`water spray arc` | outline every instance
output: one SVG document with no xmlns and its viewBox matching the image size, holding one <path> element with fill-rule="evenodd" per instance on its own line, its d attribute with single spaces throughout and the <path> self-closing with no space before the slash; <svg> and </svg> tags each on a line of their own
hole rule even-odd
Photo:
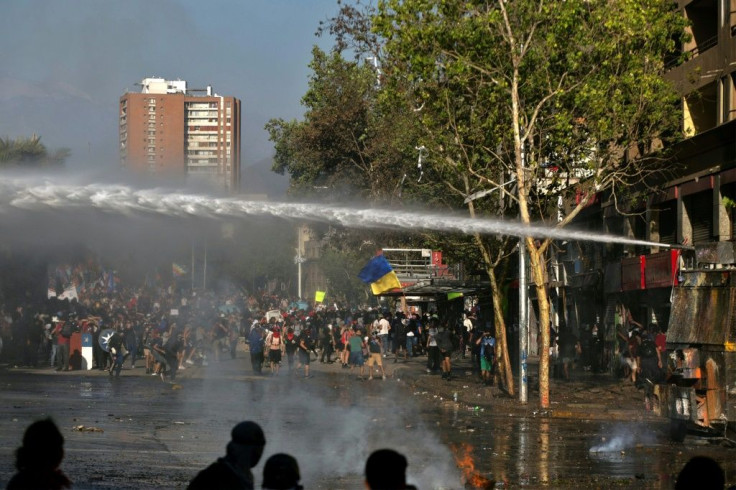
<svg viewBox="0 0 736 490">
<path fill-rule="evenodd" d="M 321 204 L 254 201 L 236 198 L 221 198 L 156 189 L 139 190 L 123 185 L 106 185 L 96 184 L 80 185 L 45 182 L 40 184 L 21 179 L 0 180 L 0 213 L 22 212 L 39 213 L 57 210 L 92 210 L 128 216 L 145 215 L 182 218 L 195 217 L 210 219 L 234 219 L 248 217 L 271 217 L 331 223 L 354 228 L 418 230 L 454 232 L 466 234 L 498 235 L 585 241 L 671 248 L 678 246 L 611 235 L 539 225 L 530 225 L 490 218 L 470 218 L 449 214 L 328 206 Z"/>
</svg>

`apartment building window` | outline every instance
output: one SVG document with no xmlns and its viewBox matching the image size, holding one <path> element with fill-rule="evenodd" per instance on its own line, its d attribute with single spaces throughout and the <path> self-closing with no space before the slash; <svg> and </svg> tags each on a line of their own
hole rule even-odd
<svg viewBox="0 0 736 490">
<path fill-rule="evenodd" d="M 709 190 L 686 196 L 683 199 L 692 232 L 692 240 L 693 244 L 703 243 L 711 241 L 713 233 L 713 200 L 712 191 Z"/>
<path fill-rule="evenodd" d="M 698 90 L 693 91 L 684 98 L 684 130 L 687 136 L 693 136 L 713 128 L 717 126 L 719 117 L 718 102 L 718 88 L 717 80 L 704 86 Z"/>
<path fill-rule="evenodd" d="M 685 7 L 685 15 L 691 24 L 689 31 L 691 35 L 691 40 L 685 45 L 685 50 L 696 56 L 717 45 L 718 44 L 719 12 L 719 0 L 695 0 Z"/>
</svg>

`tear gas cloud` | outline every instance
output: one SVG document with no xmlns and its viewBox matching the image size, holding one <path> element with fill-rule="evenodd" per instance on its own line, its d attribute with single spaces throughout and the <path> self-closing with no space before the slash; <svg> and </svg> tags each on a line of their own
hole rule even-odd
<svg viewBox="0 0 736 490">
<path fill-rule="evenodd" d="M 233 380 L 223 382 L 218 376 L 216 363 L 206 368 L 209 376 L 200 387 L 188 386 L 178 393 L 183 397 L 183 415 L 197 423 L 212 421 L 228 421 L 230 427 L 243 420 L 253 420 L 263 427 L 267 442 L 262 459 L 254 471 L 256 481 L 260 481 L 263 465 L 270 455 L 283 452 L 293 455 L 298 460 L 303 484 L 307 488 L 315 486 L 315 482 L 325 482 L 335 487 L 358 488 L 348 482 L 362 481 L 365 462 L 372 451 L 383 448 L 391 448 L 404 454 L 408 459 L 407 480 L 421 488 L 456 488 L 460 486 L 461 476 L 449 449 L 438 437 L 435 430 L 424 425 L 420 409 L 413 400 L 405 404 L 407 386 L 392 379 L 362 383 L 347 375 L 333 375 L 327 383 L 295 378 L 284 371 L 277 377 L 242 382 Z M 204 459 L 222 456 L 229 435 L 228 431 L 219 445 L 211 447 L 199 447 Z"/>
<path fill-rule="evenodd" d="M 652 445 L 656 440 L 654 434 L 646 430 L 642 430 L 642 426 L 626 425 L 617 425 L 612 429 L 611 434 L 601 439 L 600 443 L 590 448 L 589 452 L 592 454 L 617 452 L 633 448 L 640 444 Z"/>
</svg>

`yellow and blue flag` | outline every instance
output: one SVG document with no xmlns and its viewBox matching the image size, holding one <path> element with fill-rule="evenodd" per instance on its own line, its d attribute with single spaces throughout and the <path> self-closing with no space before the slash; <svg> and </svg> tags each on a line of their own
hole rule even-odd
<svg viewBox="0 0 736 490">
<path fill-rule="evenodd" d="M 175 277 L 180 277 L 186 274 L 187 273 L 186 268 L 176 263 L 172 263 L 172 275 Z"/>
<path fill-rule="evenodd" d="M 377 255 L 370 260 L 357 276 L 364 282 L 370 283 L 373 294 L 378 295 L 384 292 L 397 288 L 401 288 L 401 284 L 391 266 L 383 255 Z"/>
</svg>

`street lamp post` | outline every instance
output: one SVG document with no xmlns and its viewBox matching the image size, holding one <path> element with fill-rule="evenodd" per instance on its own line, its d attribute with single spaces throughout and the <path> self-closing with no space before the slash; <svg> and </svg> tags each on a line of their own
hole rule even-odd
<svg viewBox="0 0 736 490">
<path fill-rule="evenodd" d="M 296 256 L 294 257 L 294 261 L 297 266 L 297 281 L 298 299 L 301 300 L 302 298 L 302 265 L 306 260 L 303 254 L 303 233 L 302 224 L 297 228 L 298 236 L 298 244 L 296 250 Z"/>
</svg>

